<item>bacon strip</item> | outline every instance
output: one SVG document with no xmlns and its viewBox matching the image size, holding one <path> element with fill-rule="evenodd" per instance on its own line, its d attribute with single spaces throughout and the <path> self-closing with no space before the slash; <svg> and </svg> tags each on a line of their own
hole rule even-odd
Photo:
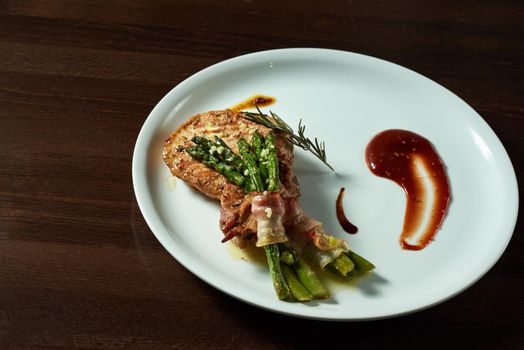
<svg viewBox="0 0 524 350">
<path fill-rule="evenodd" d="M 285 203 L 278 192 L 265 192 L 255 194 L 252 201 L 251 211 L 257 222 L 257 239 L 256 246 L 259 247 L 270 244 L 279 243 L 288 241 L 283 224 L 285 212 Z"/>
</svg>

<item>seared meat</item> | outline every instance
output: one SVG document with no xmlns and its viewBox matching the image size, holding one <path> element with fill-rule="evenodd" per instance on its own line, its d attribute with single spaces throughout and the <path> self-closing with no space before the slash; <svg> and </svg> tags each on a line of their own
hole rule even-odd
<svg viewBox="0 0 524 350">
<path fill-rule="evenodd" d="M 163 157 L 172 174 L 180 178 L 190 186 L 210 197 L 220 201 L 221 207 L 220 227 L 228 239 L 235 237 L 235 243 L 241 247 L 256 241 L 257 223 L 251 212 L 252 195 L 244 193 L 242 189 L 227 181 L 225 177 L 194 159 L 185 152 L 186 148 L 193 145 L 192 138 L 197 135 L 211 138 L 217 135 L 238 155 L 237 140 L 244 137 L 248 142 L 256 131 L 265 136 L 271 131 L 267 128 L 249 121 L 242 117 L 242 113 L 229 110 L 218 110 L 195 115 L 173 133 L 165 142 L 163 152 Z M 293 153 L 293 146 L 277 133 L 277 150 L 282 188 L 282 197 L 285 201 L 286 211 L 290 213 L 295 212 L 292 206 L 296 206 L 297 200 L 300 195 L 297 179 L 292 173 Z M 286 215 L 286 219 L 289 223 L 296 220 L 292 216 Z"/>
</svg>

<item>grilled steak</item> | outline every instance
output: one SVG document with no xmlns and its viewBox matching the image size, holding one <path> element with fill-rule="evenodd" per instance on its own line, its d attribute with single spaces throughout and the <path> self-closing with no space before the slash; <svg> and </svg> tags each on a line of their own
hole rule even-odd
<svg viewBox="0 0 524 350">
<path fill-rule="evenodd" d="M 242 137 L 249 141 L 256 131 L 265 136 L 272 130 L 265 127 L 249 121 L 242 117 L 242 113 L 229 110 L 219 110 L 198 114 L 194 116 L 176 130 L 165 142 L 163 152 L 163 157 L 172 174 L 183 180 L 187 184 L 206 195 L 220 201 L 221 207 L 220 227 L 227 239 L 234 238 L 234 242 L 241 247 L 256 241 L 257 223 L 251 212 L 252 195 L 244 193 L 242 189 L 226 180 L 224 176 L 207 167 L 187 154 L 184 149 L 193 145 L 191 139 L 195 136 L 203 136 L 209 138 L 216 136 L 220 137 L 238 155 L 237 141 Z M 293 155 L 293 146 L 277 133 L 277 153 L 279 161 L 280 178 L 282 186 L 281 194 L 286 206 L 286 213 L 297 213 L 297 201 L 300 194 L 297 179 L 292 173 Z M 286 226 L 291 225 L 297 218 L 293 215 L 286 215 Z"/>
</svg>

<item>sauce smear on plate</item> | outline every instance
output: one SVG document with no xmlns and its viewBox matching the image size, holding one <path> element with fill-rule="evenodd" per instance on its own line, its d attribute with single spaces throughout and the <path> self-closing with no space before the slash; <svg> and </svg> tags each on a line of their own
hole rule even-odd
<svg viewBox="0 0 524 350">
<path fill-rule="evenodd" d="M 356 234 L 358 231 L 358 227 L 352 224 L 347 218 L 344 213 L 343 204 L 343 197 L 345 190 L 344 186 L 339 190 L 339 195 L 337 196 L 336 205 L 336 215 L 339 222 L 339 223 L 344 230 L 346 232 L 350 234 Z"/>
<path fill-rule="evenodd" d="M 241 111 L 247 109 L 252 109 L 256 107 L 263 107 L 271 105 L 276 102 L 276 98 L 274 97 L 259 94 L 252 96 L 245 100 L 234 105 L 229 109 L 236 111 Z"/>
<path fill-rule="evenodd" d="M 400 239 L 401 248 L 412 250 L 420 250 L 427 246 L 433 238 L 442 223 L 448 208 L 450 196 L 449 184 L 442 161 L 429 141 L 420 135 L 406 130 L 393 129 L 384 131 L 376 135 L 368 144 L 366 150 L 366 163 L 373 174 L 392 180 L 402 187 L 406 194 L 407 202 L 402 233 Z"/>
</svg>

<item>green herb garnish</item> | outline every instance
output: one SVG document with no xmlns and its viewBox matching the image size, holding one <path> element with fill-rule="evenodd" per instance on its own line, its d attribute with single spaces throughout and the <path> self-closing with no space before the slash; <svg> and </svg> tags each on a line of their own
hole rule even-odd
<svg viewBox="0 0 524 350">
<path fill-rule="evenodd" d="M 257 113 L 243 111 L 244 117 L 248 120 L 276 131 L 283 133 L 288 141 L 294 145 L 312 153 L 334 172 L 334 169 L 327 161 L 325 146 L 324 141 L 320 141 L 315 137 L 313 141 L 305 136 L 305 125 L 302 124 L 302 119 L 300 119 L 298 127 L 298 134 L 296 134 L 290 126 L 281 118 L 277 114 L 270 111 L 270 116 L 264 113 L 257 107 Z"/>
</svg>

